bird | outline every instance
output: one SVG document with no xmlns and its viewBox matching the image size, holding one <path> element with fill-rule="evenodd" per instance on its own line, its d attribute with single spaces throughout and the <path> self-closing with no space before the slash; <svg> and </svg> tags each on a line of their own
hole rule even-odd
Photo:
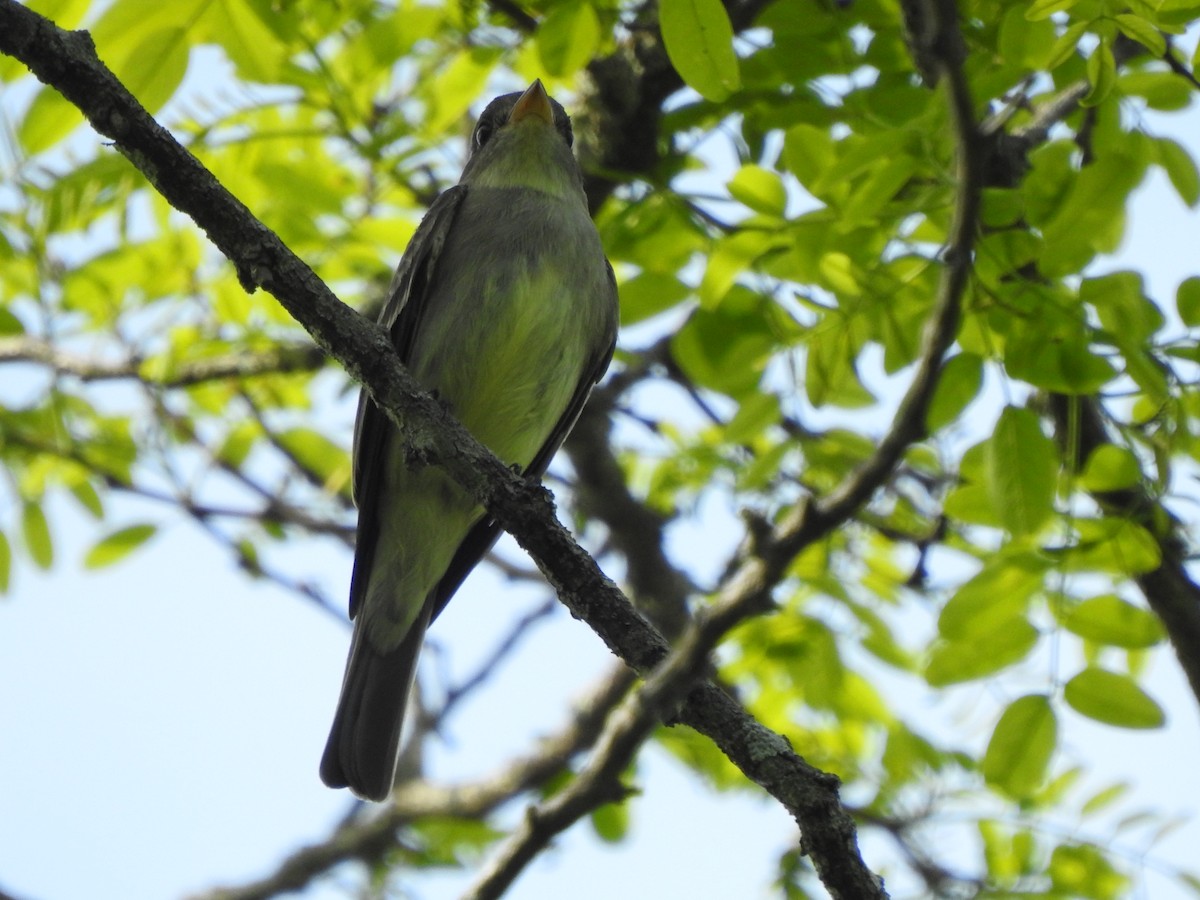
<svg viewBox="0 0 1200 900">
<path fill-rule="evenodd" d="M 408 371 L 499 459 L 539 480 L 613 359 L 619 315 L 616 281 L 588 209 L 581 170 L 574 156 L 571 119 L 537 79 L 526 90 L 497 97 L 487 105 L 473 130 L 460 182 L 441 193 L 421 221 L 396 270 L 380 318 Z M 353 442 L 352 493 L 359 512 L 349 603 L 353 631 L 341 692 L 320 767 L 322 782 L 372 801 L 385 801 L 393 789 L 407 702 L 426 631 L 499 535 L 499 525 L 440 466 L 409 463 L 399 433 L 363 389 L 360 395 Z"/>
</svg>

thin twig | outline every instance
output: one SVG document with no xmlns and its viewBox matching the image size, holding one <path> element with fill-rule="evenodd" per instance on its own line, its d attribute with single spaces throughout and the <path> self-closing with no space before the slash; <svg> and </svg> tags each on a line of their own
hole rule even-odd
<svg viewBox="0 0 1200 900">
<path fill-rule="evenodd" d="M 316 371 L 325 363 L 325 354 L 310 344 L 281 345 L 267 349 L 244 352 L 188 362 L 174 363 L 166 374 L 156 375 L 143 369 L 148 360 L 134 356 L 112 361 L 105 361 L 94 357 L 62 350 L 50 341 L 32 336 L 0 338 L 0 363 L 30 362 L 47 366 L 59 374 L 74 376 L 85 382 L 134 379 L 165 388 L 186 387 L 212 381 L 247 378 L 269 375 Z"/>
<path fill-rule="evenodd" d="M 542 741 L 533 754 L 507 762 L 493 775 L 473 783 L 442 787 L 428 782 L 410 782 L 398 788 L 382 813 L 364 821 L 351 821 L 338 828 L 327 840 L 300 849 L 288 857 L 270 876 L 244 886 L 214 890 L 191 900 L 262 900 L 304 888 L 316 878 L 342 863 L 355 860 L 372 863 L 399 844 L 399 832 L 406 823 L 431 815 L 468 819 L 482 819 L 516 795 L 539 787 L 561 772 L 573 757 L 594 742 L 609 711 L 626 694 L 634 678 L 623 666 L 614 666 L 578 704 L 569 721 L 555 735 Z"/>
</svg>

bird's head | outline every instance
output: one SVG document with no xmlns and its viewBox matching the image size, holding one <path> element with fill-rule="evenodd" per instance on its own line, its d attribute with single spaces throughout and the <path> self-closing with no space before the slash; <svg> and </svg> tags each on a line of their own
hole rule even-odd
<svg viewBox="0 0 1200 900">
<path fill-rule="evenodd" d="M 582 175 L 572 153 L 573 133 L 570 119 L 562 106 L 547 94 L 539 79 L 525 91 L 503 95 L 490 102 L 480 117 L 472 134 L 468 160 L 461 179 L 462 183 L 490 187 L 526 187 L 565 197 L 582 197 Z"/>
</svg>

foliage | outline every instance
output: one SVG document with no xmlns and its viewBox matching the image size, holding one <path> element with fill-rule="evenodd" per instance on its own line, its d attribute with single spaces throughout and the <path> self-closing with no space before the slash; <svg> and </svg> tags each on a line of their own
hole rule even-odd
<svg viewBox="0 0 1200 900">
<path fill-rule="evenodd" d="M 1200 201 L 1200 175 L 1190 150 L 1152 130 L 1145 113 L 1190 110 L 1195 83 L 1180 37 L 1200 14 L 1199 4 L 972 0 L 959 4 L 966 79 L 988 148 L 978 239 L 955 345 L 930 396 L 921 437 L 849 522 L 789 560 L 769 614 L 740 623 L 720 644 L 720 674 L 761 722 L 782 735 L 812 764 L 841 778 L 861 828 L 889 834 L 923 894 L 1119 897 L 1138 873 L 1090 822 L 1118 793 L 1081 797 L 1071 787 L 1087 755 L 1059 744 L 1060 722 L 1078 714 L 1119 729 L 1157 729 L 1167 714 L 1141 684 L 1148 660 L 1171 640 L 1187 669 L 1200 644 L 1164 611 L 1198 596 L 1184 564 L 1200 412 L 1193 327 L 1200 321 L 1200 278 L 1184 280 L 1175 297 L 1151 296 L 1143 273 L 1105 265 L 1124 237 L 1130 196 L 1158 168 L 1188 206 Z M 609 452 L 638 506 L 667 522 L 699 516 L 715 498 L 770 524 L 852 478 L 884 436 L 924 345 L 962 182 L 944 88 L 925 78 L 917 24 L 892 2 L 766 3 L 748 28 L 733 3 L 661 0 L 661 39 L 653 5 L 539 0 L 516 14 L 506 5 L 242 0 L 97 4 L 65 0 L 32 4 L 65 27 L 88 26 L 107 65 L 216 175 L 351 305 L 371 307 L 430 200 L 457 176 L 468 114 L 480 99 L 541 77 L 556 96 L 580 101 L 577 131 L 594 164 L 619 136 L 594 131 L 602 61 L 659 40 L 687 86 L 662 105 L 655 160 L 602 174 L 618 185 L 596 216 L 622 288 L 622 329 Z M 201 523 L 253 577 L 279 577 L 271 558 L 279 543 L 350 537 L 348 437 L 328 424 L 348 385 L 267 294 L 244 294 L 233 271 L 124 159 L 96 143 L 68 103 L 8 58 L 0 63 L 14 138 L 0 193 L 0 362 L 16 374 L 0 408 L 0 452 L 8 477 L 0 510 L 0 589 L 22 565 L 59 565 L 47 498 L 64 493 L 96 524 L 86 567 L 135 563 L 159 526 L 183 515 Z M 413 831 L 422 865 L 475 865 L 498 830 L 434 815 Z M 984 685 L 994 697 L 986 738 L 925 725 L 898 697 L 929 696 L 949 705 Z M 698 779 L 728 791 L 748 784 L 704 737 L 677 728 L 655 735 Z M 579 524 L 615 522 L 579 462 L 568 506 Z M 114 520 L 112 498 L 127 492 L 163 501 L 159 523 Z M 629 840 L 626 802 L 596 809 L 592 823 L 603 841 Z M 789 854 L 776 873 L 788 897 L 816 892 L 813 870 Z M 615 538 L 600 562 L 667 566 L 661 547 L 629 547 Z M 960 837 L 952 854 L 926 835 L 950 814 Z M 674 601 L 701 609 L 727 585 L 719 579 Z M 675 562 L 697 582 L 722 567 L 683 555 Z M 1044 823 L 1066 817 L 1081 826 L 1069 839 Z"/>
</svg>

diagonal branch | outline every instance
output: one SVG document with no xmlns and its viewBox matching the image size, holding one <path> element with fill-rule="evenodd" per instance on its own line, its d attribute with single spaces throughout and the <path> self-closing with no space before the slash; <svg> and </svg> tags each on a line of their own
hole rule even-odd
<svg viewBox="0 0 1200 900">
<path fill-rule="evenodd" d="M 755 610 L 735 592 L 713 606 L 699 611 L 664 661 L 609 716 L 588 763 L 565 789 L 527 810 L 521 823 L 463 896 L 464 900 L 495 900 L 503 895 L 520 873 L 552 839 L 593 810 L 605 804 L 622 800 L 626 792 L 619 779 L 659 722 L 669 717 L 706 665 L 709 653 L 725 633 Z M 871 893 L 851 896 L 875 896 Z"/>
</svg>

